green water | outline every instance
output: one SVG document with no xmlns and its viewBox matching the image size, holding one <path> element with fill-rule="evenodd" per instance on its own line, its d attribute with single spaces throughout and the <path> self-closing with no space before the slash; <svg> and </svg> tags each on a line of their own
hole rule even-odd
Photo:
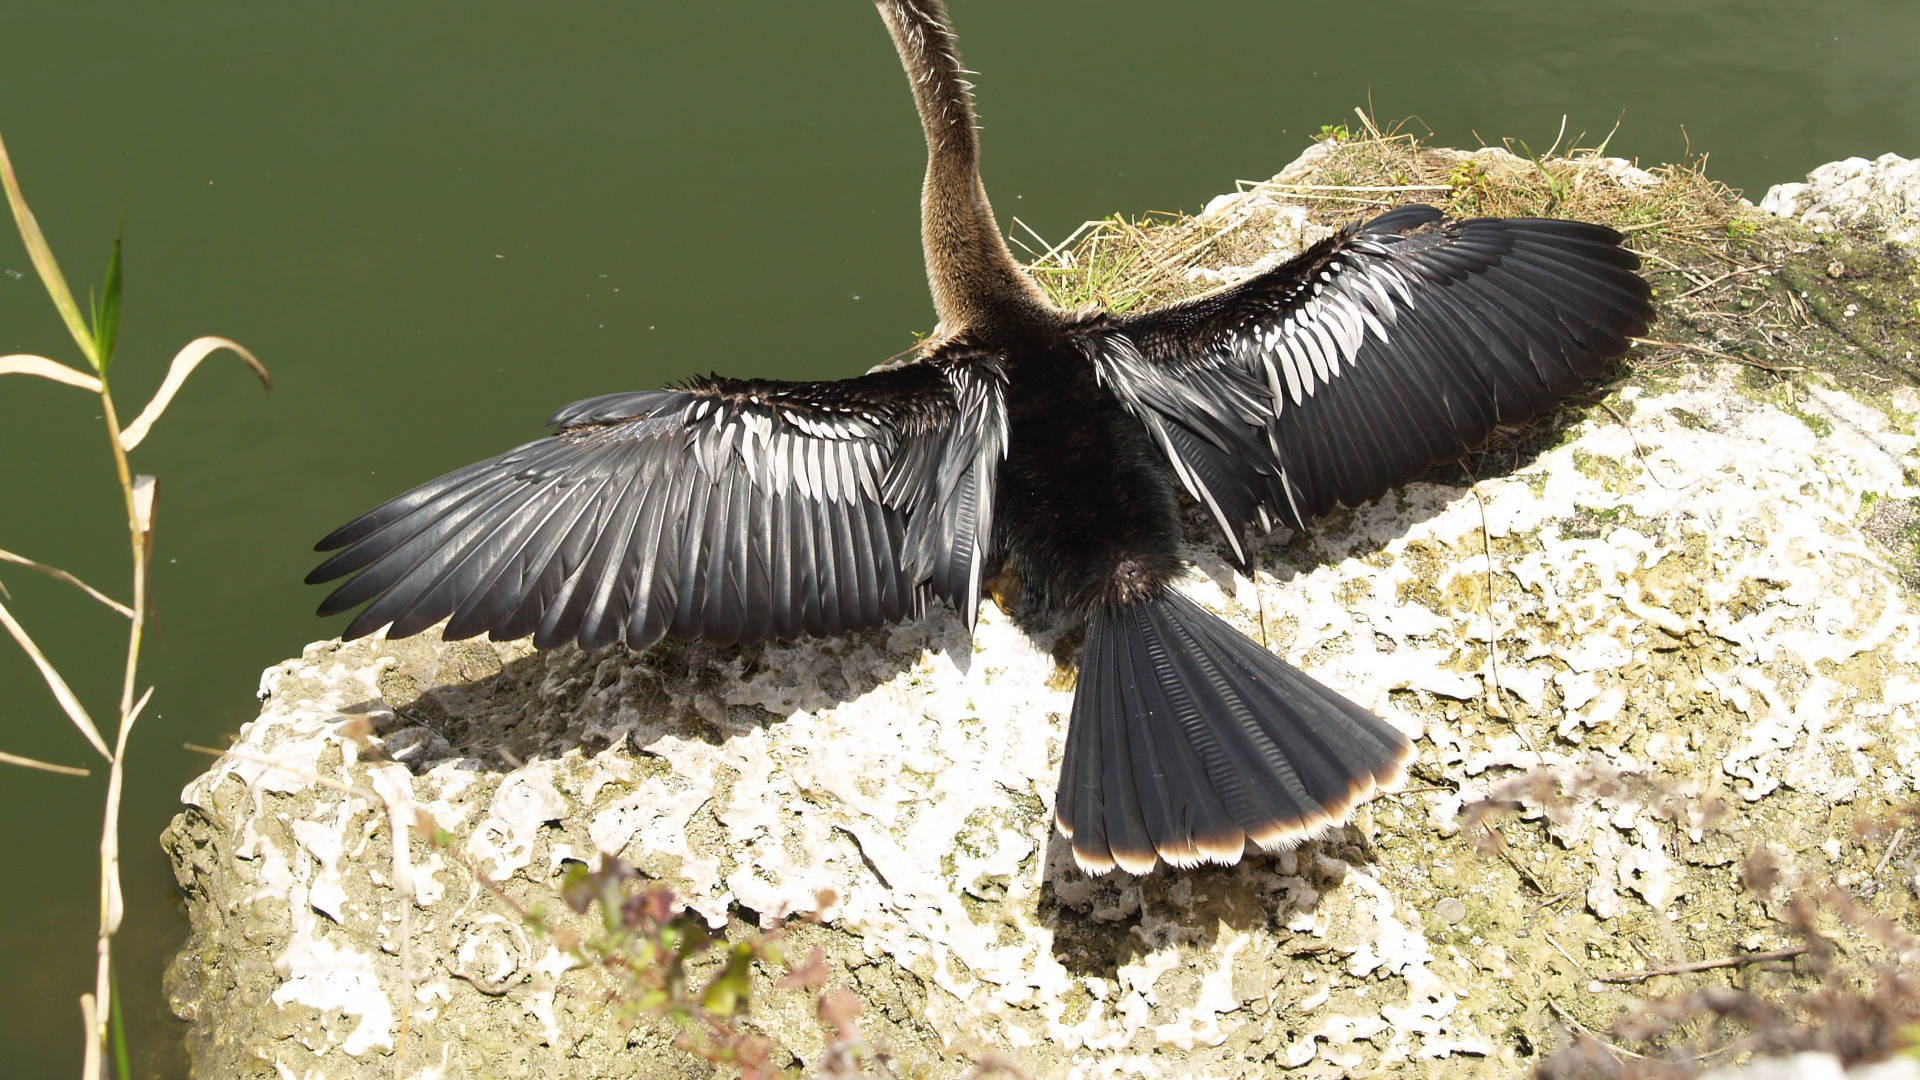
<svg viewBox="0 0 1920 1080">
<path fill-rule="evenodd" d="M 270 397 L 230 358 L 209 362 L 134 461 L 160 478 L 154 633 L 144 664 L 155 702 L 135 734 L 124 826 L 129 913 L 117 949 L 139 1076 L 177 1076 L 185 1069 L 157 984 L 184 926 L 155 838 L 202 761 L 181 744 L 218 743 L 253 715 L 257 671 L 339 628 L 310 617 L 320 593 L 300 585 L 311 541 L 348 516 L 417 481 L 538 434 L 547 411 L 574 398 L 704 371 L 789 376 L 852 374 L 901 348 L 931 321 L 916 247 L 919 136 L 898 68 L 868 3 L 572 5 L 549 13 L 492 1 L 426 10 L 374 5 L 133 5 L 77 0 L 11 9 L 0 42 L 0 122 L 31 200 L 75 283 L 98 279 L 117 214 L 128 219 L 126 314 L 117 384 L 124 414 L 144 403 L 174 348 L 202 332 L 243 340 L 274 370 Z M 1777 0 L 1628 1 L 1602 6 L 1495 0 L 1448 5 L 1214 3 L 954 0 L 968 62 L 980 71 L 987 176 L 998 210 L 1053 238 L 1112 210 L 1195 209 L 1239 178 L 1265 177 L 1368 97 L 1381 118 L 1417 115 L 1442 143 L 1516 135 L 1544 147 L 1569 113 L 1572 131 L 1604 132 L 1624 116 L 1612 150 L 1653 162 L 1707 150 L 1716 176 L 1753 194 L 1838 156 L 1920 153 L 1920 100 L 1910 71 L 1920 12 L 1909 0 L 1856 0 L 1826 8 Z M 78 994 L 90 988 L 100 781 L 0 771 L 10 887 L 0 894 L 0 1037 L 11 1077 L 73 1076 L 79 1060 Z M 0 383 L 0 547 L 56 562 L 116 594 L 126 593 L 124 535 L 92 398 L 64 387 L 13 377 Z M 111 714 L 123 641 L 112 617 L 45 579 L 6 571 L 7 601 L 101 716 Z M 17 651 L 0 641 L 0 750 L 97 766 Z M 73 355 L 16 241 L 0 235 L 0 351 Z"/>
</svg>

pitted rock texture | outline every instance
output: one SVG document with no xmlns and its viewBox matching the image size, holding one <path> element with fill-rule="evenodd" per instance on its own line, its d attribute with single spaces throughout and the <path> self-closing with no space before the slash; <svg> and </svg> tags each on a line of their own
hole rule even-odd
<svg viewBox="0 0 1920 1080">
<path fill-rule="evenodd" d="M 1031 1076 L 1355 1076 L 1509 1077 L 1523 1073 L 1574 1022 L 1599 1031 L 1639 988 L 1601 983 L 1596 975 L 1782 945 L 1775 901 L 1742 890 L 1739 864 L 1756 843 L 1772 844 L 1804 879 L 1860 891 L 1897 875 L 1912 902 L 1912 858 L 1887 865 L 1850 827 L 1920 790 L 1920 608 L 1874 527 L 1879 507 L 1917 505 L 1919 398 L 1905 386 L 1858 398 L 1810 373 L 1799 387 L 1756 383 L 1735 366 L 1702 365 L 1614 386 L 1602 407 L 1564 409 L 1538 453 L 1482 456 L 1477 480 L 1454 470 L 1264 544 L 1255 581 L 1231 572 L 1194 518 L 1188 592 L 1304 669 L 1419 739 L 1412 779 L 1324 838 L 1223 868 L 1084 878 L 1052 832 L 1051 807 L 1073 676 L 1053 655 L 1071 627 L 1032 639 L 987 605 L 971 641 L 953 613 L 858 637 L 747 649 L 671 644 L 640 655 L 419 638 L 318 644 L 262 676 L 262 711 L 225 758 L 182 793 L 187 807 L 165 837 L 188 900 L 193 936 L 169 977 L 201 1077 L 567 1077 L 709 1075 L 653 1027 L 614 1020 L 603 973 L 579 967 L 474 877 L 484 872 L 515 905 L 555 912 L 564 864 L 612 852 L 668 884 L 715 929 L 770 924 L 830 888 L 838 901 L 794 935 L 866 1002 L 862 1028 L 906 1076 L 959 1076 L 984 1051 L 1010 1056 Z M 809 1063 L 823 1044 L 810 999 L 760 980 L 753 1023 Z M 1461 810 L 1490 794 L 1518 802 L 1493 856 L 1475 852 Z M 443 833 L 440 845 L 392 826 L 418 810 Z"/>
<path fill-rule="evenodd" d="M 1761 210 L 1798 221 L 1819 233 L 1843 227 L 1865 227 L 1884 234 L 1889 242 L 1920 248 L 1920 161 L 1889 153 L 1872 160 L 1856 157 L 1823 165 L 1808 174 L 1806 181 L 1772 186 L 1761 201 Z"/>
</svg>

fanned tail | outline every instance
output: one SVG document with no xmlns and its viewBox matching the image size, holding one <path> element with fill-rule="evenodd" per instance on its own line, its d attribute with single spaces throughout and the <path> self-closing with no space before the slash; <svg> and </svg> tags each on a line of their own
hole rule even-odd
<svg viewBox="0 0 1920 1080">
<path fill-rule="evenodd" d="M 1193 602 L 1170 589 L 1154 600 L 1097 606 L 1090 618 L 1056 799 L 1056 820 L 1081 868 L 1095 874 L 1119 867 L 1135 874 L 1149 872 L 1160 859 L 1176 866 L 1237 863 L 1248 839 L 1265 848 L 1285 847 L 1343 821 L 1359 803 L 1400 779 L 1413 750 L 1404 734 L 1272 655 Z"/>
</svg>

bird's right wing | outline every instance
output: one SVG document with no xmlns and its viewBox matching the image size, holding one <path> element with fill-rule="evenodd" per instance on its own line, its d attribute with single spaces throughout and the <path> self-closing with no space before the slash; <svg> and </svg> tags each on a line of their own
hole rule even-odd
<svg viewBox="0 0 1920 1080">
<path fill-rule="evenodd" d="M 930 594 L 951 600 L 972 624 L 991 525 L 995 473 L 1006 451 L 1005 374 L 998 355 L 951 344 L 927 360 L 830 383 L 699 378 L 679 388 L 607 395 L 574 403 L 553 416 L 556 434 L 430 481 L 351 521 L 321 541 L 317 550 L 338 550 L 307 577 L 310 584 L 351 576 L 320 605 L 324 617 L 370 601 L 346 629 L 349 639 L 390 624 L 393 637 L 415 633 L 451 616 L 445 637 L 533 638 L 542 647 L 570 640 L 590 649 L 619 641 L 641 649 L 665 636 L 743 642 L 846 632 L 919 612 Z"/>
<path fill-rule="evenodd" d="M 1280 520 L 1298 527 L 1338 502 L 1356 506 L 1478 446 L 1496 423 L 1526 419 L 1594 375 L 1652 320 L 1649 291 L 1619 233 L 1598 225 L 1562 220 L 1485 218 L 1449 221 L 1431 207 L 1409 204 L 1347 228 L 1281 266 L 1211 294 L 1128 318 L 1087 323 L 1077 339 L 1104 382 L 1150 428 L 1189 492 L 1206 505 L 1244 563 L 1239 530 Z"/>
</svg>

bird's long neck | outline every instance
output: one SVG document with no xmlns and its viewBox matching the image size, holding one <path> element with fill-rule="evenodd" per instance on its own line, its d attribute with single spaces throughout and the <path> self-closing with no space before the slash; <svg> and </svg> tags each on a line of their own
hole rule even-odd
<svg viewBox="0 0 1920 1080">
<path fill-rule="evenodd" d="M 979 174 L 979 150 L 969 84 L 959 59 L 950 23 L 941 0 L 875 0 L 907 73 L 928 145 L 928 164 L 922 195 L 922 238 L 930 287 L 944 336 L 977 326 L 983 319 L 1012 308 L 1046 307 L 1033 283 L 1016 265 L 999 231 Z"/>
</svg>

